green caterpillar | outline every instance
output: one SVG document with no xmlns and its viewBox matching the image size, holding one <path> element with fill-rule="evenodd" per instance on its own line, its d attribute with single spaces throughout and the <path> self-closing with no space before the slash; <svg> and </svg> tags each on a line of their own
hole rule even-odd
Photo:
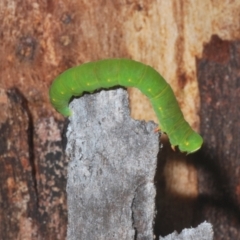
<svg viewBox="0 0 240 240">
<path fill-rule="evenodd" d="M 56 78 L 52 84 L 49 91 L 51 103 L 57 111 L 65 116 L 71 116 L 71 111 L 68 106 L 70 99 L 74 96 L 81 96 L 85 92 L 89 92 L 91 93 L 98 89 L 103 89 L 110 88 L 114 86 L 135 87 L 148 97 L 159 120 L 160 124 L 160 129 L 168 135 L 172 147 L 178 146 L 179 150 L 182 152 L 192 153 L 196 151 L 201 147 L 203 140 L 201 136 L 193 130 L 185 120 L 172 90 L 170 86 L 158 72 L 152 68 L 139 62 L 128 59 L 108 59 L 99 61 L 86 63 L 79 66 L 68 69 Z"/>
</svg>

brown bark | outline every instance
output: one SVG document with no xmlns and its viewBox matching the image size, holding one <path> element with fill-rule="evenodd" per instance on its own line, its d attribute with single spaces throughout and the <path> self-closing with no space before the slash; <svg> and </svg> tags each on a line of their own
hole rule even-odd
<svg viewBox="0 0 240 240">
<path fill-rule="evenodd" d="M 0 133 L 1 137 L 0 144 L 0 177 L 1 181 L 0 203 L 0 239 L 63 239 L 66 232 L 66 202 L 64 189 L 65 187 L 65 168 L 63 159 L 60 134 L 58 128 L 51 119 L 43 119 L 33 127 L 32 117 L 26 100 L 18 90 L 12 89 L 7 92 L 1 90 L 0 102 L 2 111 L 1 112 L 1 124 Z M 54 139 L 49 133 L 55 134 Z"/>
<path fill-rule="evenodd" d="M 0 133 L 1 137 L 0 148 L 0 169 L 1 195 L 0 220 L 0 239 L 29 239 L 36 234 L 36 224 L 35 220 L 37 209 L 37 198 L 35 173 L 35 169 L 32 156 L 32 140 L 29 133 L 31 122 L 31 118 L 28 111 L 26 101 L 17 90 L 12 90 L 8 92 L 1 90 L 1 113 L 1 124 Z"/>
<path fill-rule="evenodd" d="M 200 196 L 199 201 L 199 213 L 200 217 L 214 223 L 215 239 L 238 239 L 240 235 L 240 224 L 239 220 L 240 212 L 240 193 L 239 188 L 240 184 L 239 171 L 239 161 L 240 151 L 239 147 L 240 141 L 239 135 L 240 123 L 240 82 L 239 78 L 240 70 L 240 41 L 225 41 L 217 36 L 213 36 L 210 42 L 205 45 L 202 58 L 197 60 L 198 71 L 198 75 L 201 97 L 201 129 L 205 142 L 199 161 L 199 192 Z"/>
</svg>

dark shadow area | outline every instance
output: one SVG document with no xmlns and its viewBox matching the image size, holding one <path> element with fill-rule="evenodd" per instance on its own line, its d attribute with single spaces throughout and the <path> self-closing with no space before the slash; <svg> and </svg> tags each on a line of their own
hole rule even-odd
<svg viewBox="0 0 240 240">
<path fill-rule="evenodd" d="M 230 176 L 219 167 L 206 153 L 206 148 L 203 147 L 203 149 L 189 157 L 188 161 L 193 162 L 198 172 L 199 190 L 199 194 L 198 198 L 194 198 L 178 195 L 176 193 L 170 192 L 166 189 L 166 184 L 164 176 L 164 169 L 167 160 L 163 158 L 165 150 L 159 153 L 157 170 L 155 178 L 155 182 L 157 190 L 156 205 L 157 213 L 155 221 L 154 232 L 157 238 L 160 236 L 165 236 L 175 231 L 180 232 L 185 228 L 195 227 L 204 221 L 208 221 L 213 224 L 214 230 L 218 230 L 215 225 L 226 223 L 227 226 L 231 223 L 232 228 L 240 228 L 240 209 L 238 203 L 231 195 L 229 189 L 231 189 L 229 180 Z M 217 222 L 218 217 L 221 218 L 221 222 Z M 219 234 L 215 233 L 216 237 Z M 204 183 L 202 178 L 204 178 Z"/>
<path fill-rule="evenodd" d="M 204 141 L 203 147 L 196 153 L 188 156 L 188 161 L 193 163 L 197 171 L 198 181 L 198 186 L 196 199 L 192 199 L 185 196 L 181 196 L 169 191 L 166 186 L 164 175 L 165 167 L 171 159 L 167 161 L 164 153 L 160 153 L 158 167 L 156 175 L 157 199 L 157 212 L 155 230 L 157 236 L 161 235 L 163 236 L 176 230 L 179 232 L 184 228 L 189 227 L 193 227 L 204 221 L 212 223 L 214 231 L 214 240 L 226 240 L 239 239 L 240 233 L 240 147 L 240 136 L 239 132 L 240 126 L 240 77 L 240 41 L 228 41 L 221 39 L 218 35 L 213 35 L 209 43 L 205 44 L 203 51 L 202 58 L 196 60 L 197 74 L 200 96 L 200 103 L 201 107 L 200 116 L 200 131 Z"/>
<path fill-rule="evenodd" d="M 154 233 L 157 240 L 161 236 L 165 236 L 175 231 L 181 232 L 181 230 L 185 228 L 196 227 L 200 222 L 195 222 L 193 218 L 196 203 L 196 199 L 190 196 L 184 195 L 180 195 L 168 188 L 167 180 L 165 175 L 165 169 L 169 163 L 173 159 L 178 159 L 176 161 L 184 161 L 184 165 L 185 164 L 192 161 L 190 155 L 186 161 L 184 154 L 177 152 L 172 152 L 169 143 L 163 143 L 163 147 L 158 155 L 158 160 L 157 169 L 155 177 L 155 184 L 157 192 L 156 199 L 156 208 L 157 212 L 155 220 Z"/>
<path fill-rule="evenodd" d="M 198 200 L 196 206 L 195 216 L 194 218 L 195 222 L 201 222 L 206 220 L 212 223 L 215 235 L 215 239 L 237 239 L 237 236 L 240 236 L 240 208 L 238 199 L 233 190 L 234 188 L 234 177 L 232 173 L 224 165 L 218 164 L 218 161 L 221 161 L 221 158 L 211 152 L 211 157 L 208 153 L 207 147 L 203 145 L 203 147 L 196 156 L 195 165 L 198 171 L 198 179 L 199 195 Z M 222 154 L 223 159 L 225 154 Z"/>
</svg>

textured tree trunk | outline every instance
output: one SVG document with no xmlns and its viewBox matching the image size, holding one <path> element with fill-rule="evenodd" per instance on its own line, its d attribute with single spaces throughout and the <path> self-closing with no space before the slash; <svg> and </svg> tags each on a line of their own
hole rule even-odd
<svg viewBox="0 0 240 240">
<path fill-rule="evenodd" d="M 0 239 L 64 239 L 66 232 L 67 213 L 66 210 L 65 193 L 66 183 L 65 179 L 66 173 L 64 164 L 66 164 L 61 155 L 62 151 L 61 134 L 59 130 L 62 124 L 56 125 L 52 118 L 48 119 L 42 119 L 33 126 L 33 120 L 26 100 L 22 94 L 16 89 L 12 89 L 7 92 L 3 90 L 0 91 L 1 122 L 0 135 L 0 229 Z M 36 152 L 33 151 L 37 145 Z"/>
<path fill-rule="evenodd" d="M 240 123 L 240 54 L 240 41 L 227 41 L 222 39 L 215 35 L 211 40 L 204 48 L 203 57 L 197 60 L 198 76 L 201 95 L 201 104 L 202 108 L 201 115 L 201 131 L 205 140 L 205 143 L 200 153 L 198 162 L 199 176 L 199 204 L 196 213 L 199 219 L 206 219 L 214 224 L 215 239 L 238 239 L 240 235 L 240 224 L 239 220 L 240 210 L 240 168 L 239 164 L 240 148 L 239 149 L 240 141 L 239 135 Z"/>
</svg>

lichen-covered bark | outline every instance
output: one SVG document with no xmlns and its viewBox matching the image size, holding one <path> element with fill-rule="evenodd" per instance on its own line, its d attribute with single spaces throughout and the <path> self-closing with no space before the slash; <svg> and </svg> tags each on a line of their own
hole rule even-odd
<svg viewBox="0 0 240 240">
<path fill-rule="evenodd" d="M 212 226 L 210 223 L 204 222 L 195 228 L 184 229 L 179 235 L 176 231 L 173 233 L 172 233 L 165 237 L 160 237 L 159 240 L 199 240 L 213 240 L 213 233 Z"/>
<path fill-rule="evenodd" d="M 70 105 L 74 113 L 70 118 L 67 134 L 68 143 L 66 151 L 70 159 L 68 170 L 68 185 L 67 183 L 69 220 L 68 225 L 68 240 L 84 239 L 101 240 L 124 239 L 153 240 L 153 224 L 155 213 L 155 193 L 154 179 L 156 168 L 157 156 L 159 149 L 159 134 L 154 132 L 155 124 L 136 121 L 130 118 L 126 91 L 119 89 L 120 90 L 102 91 L 94 95 L 88 95 L 73 101 Z"/>
</svg>

